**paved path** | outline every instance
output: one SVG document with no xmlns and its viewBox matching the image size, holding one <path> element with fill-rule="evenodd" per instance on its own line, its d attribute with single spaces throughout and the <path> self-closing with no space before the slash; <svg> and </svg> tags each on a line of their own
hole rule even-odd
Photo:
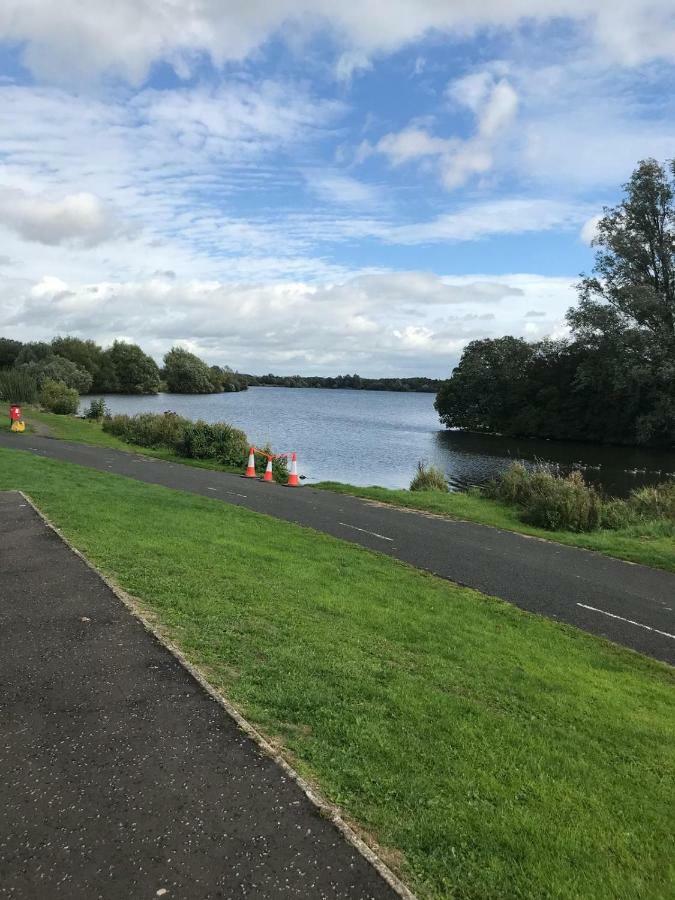
<svg viewBox="0 0 675 900">
<path fill-rule="evenodd" d="M 234 475 L 155 460 L 139 455 L 28 435 L 20 436 L 0 434 L 0 446 L 21 447 L 34 453 L 213 498 L 296 522 L 390 555 L 438 575 L 504 599 L 530 611 L 558 619 L 675 665 L 675 574 L 630 564 L 597 554 L 472 523 L 427 516 L 306 487 L 294 489 L 243 479 Z"/>
<path fill-rule="evenodd" d="M 164 647 L 151 636 L 96 575 L 44 523 L 18 493 L 4 493 L 0 503 L 0 896 L 25 900 L 62 897 L 71 900 L 138 900 L 163 896 L 168 900 L 205 900 L 209 898 L 395 898 L 394 892 L 328 821 L 320 816 L 299 788 L 239 730 L 233 721 Z"/>
</svg>

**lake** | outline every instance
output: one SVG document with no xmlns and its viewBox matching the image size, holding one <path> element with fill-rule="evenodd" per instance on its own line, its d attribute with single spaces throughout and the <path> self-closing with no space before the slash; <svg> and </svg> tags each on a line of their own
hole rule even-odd
<svg viewBox="0 0 675 900">
<path fill-rule="evenodd" d="M 442 429 L 433 406 L 434 394 L 256 387 L 245 392 L 204 395 L 161 394 L 154 396 L 105 395 L 106 402 L 112 413 L 162 412 L 170 410 L 189 418 L 227 422 L 245 431 L 250 441 L 260 446 L 269 443 L 275 451 L 297 451 L 299 472 L 309 481 L 334 480 L 361 485 L 376 484 L 389 487 L 408 487 L 419 459 L 440 467 L 446 474 L 451 488 L 458 490 L 483 483 L 518 458 L 531 463 L 541 460 L 556 464 L 565 472 L 581 465 L 588 480 L 601 484 L 608 493 L 623 495 L 635 487 L 664 480 L 667 473 L 675 473 L 675 455 L 671 452 L 469 434 Z M 82 410 L 87 408 L 91 397 L 83 398 Z"/>
</svg>

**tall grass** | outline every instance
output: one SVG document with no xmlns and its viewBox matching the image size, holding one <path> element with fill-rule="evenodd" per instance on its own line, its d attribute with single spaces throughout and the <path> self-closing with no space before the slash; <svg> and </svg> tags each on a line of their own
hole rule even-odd
<svg viewBox="0 0 675 900">
<path fill-rule="evenodd" d="M 9 369 L 9 370 L 0 371 L 0 399 L 8 402 L 25 403 L 35 403 L 38 398 L 38 387 L 36 379 L 27 373 L 21 371 Z"/>
<path fill-rule="evenodd" d="M 601 528 L 620 529 L 633 525 L 651 523 L 675 524 L 675 482 L 666 482 L 656 486 L 634 490 L 626 500 L 605 498 L 592 486 L 585 482 L 582 474 L 576 471 L 564 476 L 551 472 L 544 464 L 532 470 L 519 463 L 515 464 L 483 488 L 483 494 L 490 498 L 519 508 L 522 521 L 549 530 L 565 530 L 575 532 L 590 532 Z"/>
<path fill-rule="evenodd" d="M 433 491 L 448 492 L 448 486 L 446 478 L 443 472 L 438 468 L 432 465 L 427 465 L 422 461 L 418 461 L 416 473 L 410 484 L 410 491 Z"/>
</svg>

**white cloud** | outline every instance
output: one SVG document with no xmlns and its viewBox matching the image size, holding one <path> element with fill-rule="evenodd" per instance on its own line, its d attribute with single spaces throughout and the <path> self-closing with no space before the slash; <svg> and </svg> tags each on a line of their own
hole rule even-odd
<svg viewBox="0 0 675 900">
<path fill-rule="evenodd" d="M 25 240 L 50 245 L 73 243 L 91 247 L 117 236 L 121 231 L 119 224 L 109 208 L 95 195 L 85 192 L 70 194 L 57 198 L 41 195 L 31 195 L 19 189 L 9 188 L 0 184 L 0 224 L 15 232 Z"/>
<path fill-rule="evenodd" d="M 349 82 L 355 74 L 372 69 L 372 63 L 367 54 L 359 50 L 350 50 L 342 53 L 337 62 L 336 67 L 336 76 L 338 81 Z"/>
<path fill-rule="evenodd" d="M 462 186 L 474 176 L 485 174 L 493 167 L 495 146 L 515 119 L 518 106 L 518 96 L 512 86 L 504 79 L 496 80 L 492 72 L 484 71 L 464 77 L 449 85 L 445 94 L 457 103 L 470 109 L 476 116 L 476 133 L 468 139 L 442 138 L 431 135 L 426 129 L 412 125 L 399 132 L 386 134 L 374 146 L 363 143 L 357 155 L 357 162 L 374 153 L 384 154 L 395 167 L 425 157 L 436 157 L 441 179 L 447 189 L 452 190 Z"/>
<path fill-rule="evenodd" d="M 586 245 L 591 246 L 593 241 L 597 236 L 597 227 L 602 217 L 601 215 L 595 215 L 587 220 L 583 225 L 580 232 L 580 238 Z"/>
<path fill-rule="evenodd" d="M 246 3 L 224 3 L 219 0 L 195 0 L 188 5 L 165 0 L 89 0 L 85 5 L 77 0 L 64 0 L 57 4 L 36 0 L 5 0 L 0 8 L 0 38 L 24 45 L 24 62 L 40 77 L 87 77 L 99 72 L 113 72 L 138 85 L 145 77 L 151 65 L 161 60 L 173 65 L 180 77 L 188 77 L 201 53 L 209 55 L 216 65 L 246 57 L 274 33 L 285 29 L 294 37 L 330 25 L 337 39 L 348 48 L 366 54 L 378 51 L 392 51 L 432 30 L 466 34 L 481 28 L 512 27 L 525 20 L 543 22 L 561 17 L 586 24 L 603 54 L 629 66 L 650 58 L 675 58 L 675 16 L 671 0 L 509 0 L 444 0 L 394 0 L 383 14 L 380 0 L 336 4 L 331 0 L 250 0 Z"/>
<path fill-rule="evenodd" d="M 340 206 L 373 206 L 379 201 L 377 188 L 335 170 L 317 169 L 319 170 L 306 170 L 304 174 L 310 190 L 320 198 L 326 202 Z"/>
<path fill-rule="evenodd" d="M 359 371 L 370 375 L 414 371 L 431 374 L 445 373 L 468 341 L 481 336 L 495 336 L 503 333 L 526 334 L 525 314 L 535 301 L 546 314 L 537 327 L 542 335 L 556 326 L 573 298 L 571 281 L 530 275 L 441 277 L 421 272 L 390 272 L 377 275 L 361 275 L 344 281 L 314 285 L 298 281 L 249 284 L 197 280 L 181 281 L 159 277 L 143 281 L 76 283 L 48 276 L 35 284 L 14 284 L 4 295 L 0 286 L 0 314 L 7 334 L 36 339 L 58 333 L 77 333 L 106 343 L 121 336 L 132 338 L 158 357 L 177 341 L 186 342 L 211 362 L 232 365 L 244 371 L 289 371 L 289 367 L 307 372 Z"/>
</svg>

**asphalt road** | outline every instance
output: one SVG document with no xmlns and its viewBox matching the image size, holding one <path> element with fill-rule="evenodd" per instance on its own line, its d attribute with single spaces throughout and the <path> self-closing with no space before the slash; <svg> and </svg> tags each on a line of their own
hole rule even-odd
<svg viewBox="0 0 675 900">
<path fill-rule="evenodd" d="M 299 787 L 238 728 L 224 710 L 118 600 L 102 580 L 50 530 L 17 492 L 0 495 L 0 896 L 28 900 L 61 897 L 71 900 L 126 900 L 164 896 L 168 900 L 205 900 L 209 898 L 370 898 L 388 900 L 397 896 L 375 870 L 312 805 Z"/>
<path fill-rule="evenodd" d="M 395 557 L 437 575 L 509 601 L 522 608 L 570 624 L 671 664 L 675 664 L 675 574 L 627 563 L 597 554 L 472 523 L 438 518 L 307 487 L 291 488 L 244 479 L 234 475 L 160 461 L 139 455 L 28 435 L 2 434 L 0 446 L 19 447 L 39 455 L 67 461 L 140 480 L 198 494 L 295 522 Z"/>
</svg>

